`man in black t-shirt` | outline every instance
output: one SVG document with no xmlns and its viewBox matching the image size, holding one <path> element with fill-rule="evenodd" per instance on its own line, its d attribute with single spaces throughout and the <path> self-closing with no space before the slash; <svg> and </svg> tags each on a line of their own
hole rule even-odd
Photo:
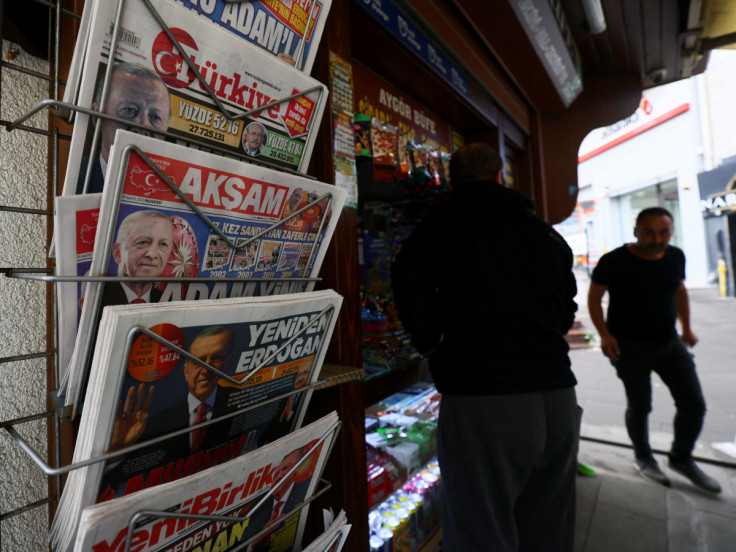
<svg viewBox="0 0 736 552">
<path fill-rule="evenodd" d="M 669 485 L 669 479 L 659 468 L 653 455 L 648 436 L 648 416 L 651 409 L 651 371 L 656 372 L 668 388 L 675 402 L 674 437 L 669 455 L 669 467 L 688 478 L 696 485 L 710 492 L 717 493 L 721 491 L 719 483 L 701 471 L 692 458 L 692 451 L 702 428 L 705 412 L 705 402 L 693 360 L 685 345 L 694 346 L 698 340 L 690 325 L 689 299 L 685 285 L 685 256 L 681 250 L 668 244 L 673 231 L 673 217 L 666 209 L 654 207 L 642 210 L 637 217 L 634 232 L 637 241 L 618 248 L 603 256 L 593 272 L 588 295 L 588 306 L 591 318 L 600 335 L 602 352 L 609 358 L 625 388 L 627 399 L 625 422 L 635 452 L 635 466 L 641 475 L 663 485 Z M 609 306 L 605 321 L 601 301 L 606 290 L 609 295 Z M 682 336 L 677 335 L 676 322 L 679 318 Z"/>
</svg>

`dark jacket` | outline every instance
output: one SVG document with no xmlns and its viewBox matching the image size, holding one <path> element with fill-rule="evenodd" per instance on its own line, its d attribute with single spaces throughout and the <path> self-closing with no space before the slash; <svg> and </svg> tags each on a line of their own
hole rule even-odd
<svg viewBox="0 0 736 552">
<path fill-rule="evenodd" d="M 552 227 L 532 213 L 530 200 L 518 192 L 489 181 L 456 185 L 447 203 L 437 208 L 422 221 L 403 245 L 392 268 L 392 284 L 398 312 L 418 351 L 430 357 L 430 370 L 439 392 L 458 394 L 508 394 L 575 386 L 568 355 L 569 347 L 564 337 L 574 321 L 576 285 L 572 269 L 572 252 L 564 240 Z"/>
<path fill-rule="evenodd" d="M 109 282 L 104 285 L 101 302 L 101 307 L 116 305 L 129 305 L 127 296 L 122 287 L 123 284 L 119 282 Z M 163 295 L 163 292 L 154 285 L 151 290 L 150 299 L 150 303 L 158 303 Z"/>
</svg>

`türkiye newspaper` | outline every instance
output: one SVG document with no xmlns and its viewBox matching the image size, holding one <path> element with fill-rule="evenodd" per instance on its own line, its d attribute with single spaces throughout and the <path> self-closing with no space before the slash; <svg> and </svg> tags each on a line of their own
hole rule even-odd
<svg viewBox="0 0 736 552">
<path fill-rule="evenodd" d="M 125 131 L 119 129 L 111 156 L 99 217 L 105 224 L 98 228 L 89 273 L 95 275 L 142 277 L 199 277 L 203 282 L 147 282 L 147 301 L 162 303 L 171 301 L 279 294 L 312 290 L 313 282 L 284 279 L 316 277 L 338 220 L 346 195 L 342 189 L 308 178 L 216 156 Z M 84 385 L 84 352 L 98 319 L 97 302 L 102 306 L 130 302 L 133 291 L 128 284 L 110 282 L 105 284 L 91 283 L 85 286 L 78 331 L 73 345 L 68 340 L 71 333 L 65 331 L 60 347 L 63 359 L 72 348 L 62 391 L 67 405 L 73 405 Z M 137 256 L 141 246 L 130 241 L 150 227 L 151 232 L 171 241 L 166 252 Z M 139 149 L 219 231 L 240 249 L 233 248 L 158 175 L 133 147 Z M 75 268 L 68 258 L 59 260 L 67 274 L 75 275 L 88 267 Z M 60 240 L 79 240 L 68 227 L 58 229 Z M 216 278 L 238 278 L 244 281 L 222 282 Z M 275 224 L 280 225 L 261 236 L 256 236 Z M 60 247 L 71 251 L 76 246 Z M 76 317 L 68 312 L 66 320 Z"/>
<path fill-rule="evenodd" d="M 74 454 L 74 463 L 116 452 L 107 462 L 99 462 L 70 472 L 52 528 L 52 541 L 66 551 L 82 507 L 127 495 L 181 478 L 223 463 L 293 431 L 300 426 L 312 391 L 289 395 L 293 391 L 307 387 L 318 377 L 342 300 L 335 292 L 327 290 L 260 298 L 241 298 L 109 307 L 103 311 Z M 139 330 L 145 328 L 230 377 L 220 378 L 193 360 Z M 200 413 L 200 402 L 207 405 Z"/>
<path fill-rule="evenodd" d="M 257 0 L 230 2 L 226 0 L 172 0 L 210 20 L 224 29 L 245 40 L 259 46 L 273 55 L 293 64 L 307 74 L 311 73 L 324 26 L 331 6 L 331 0 L 322 0 L 315 3 L 313 0 L 297 0 L 286 2 L 279 0 Z M 77 95 L 85 51 L 87 35 L 92 12 L 99 0 L 87 0 L 84 5 L 76 44 L 66 83 L 63 100 L 69 103 L 74 103 Z M 302 46 L 302 37 L 306 37 Z"/>
<path fill-rule="evenodd" d="M 129 529 L 129 521 L 134 514 L 143 510 L 161 512 L 160 516 L 147 514 L 135 520 L 130 551 L 224 552 L 239 549 L 250 540 L 247 550 L 277 552 L 300 550 L 308 506 L 296 512 L 290 512 L 314 494 L 338 425 L 335 412 L 279 440 L 230 462 L 189 477 L 119 499 L 86 508 L 82 514 L 74 548 L 74 552 L 122 552 Z M 341 546 L 347 533 L 343 513 L 317 541 L 326 544 L 332 542 Z M 220 515 L 240 518 L 234 522 L 167 518 L 165 514 Z M 327 532 L 338 536 L 326 541 Z M 281 517 L 271 521 L 274 514 Z"/>
<path fill-rule="evenodd" d="M 186 53 L 181 53 L 141 0 L 126 0 L 122 14 L 116 52 L 104 110 L 108 114 L 145 125 L 149 134 L 164 137 L 160 132 L 172 132 L 178 142 L 195 147 L 211 148 L 213 152 L 263 161 L 271 167 L 306 172 L 328 95 L 327 87 L 286 63 L 280 62 L 262 48 L 238 37 L 196 13 L 170 0 L 149 0 Z M 95 127 L 88 116 L 80 112 L 76 115 L 64 187 L 64 196 L 81 191 L 85 177 L 89 171 L 88 191 L 99 192 L 114 129 L 123 126 L 104 119 L 99 119 L 100 139 L 95 152 L 90 151 Z M 108 65 L 117 2 L 97 2 L 89 26 L 90 31 L 82 68 L 78 105 L 101 110 L 104 75 Z M 246 118 L 234 121 L 224 115 L 186 63 L 187 59 L 192 61 L 226 111 L 236 115 L 270 105 Z M 313 91 L 275 105 L 276 101 L 311 89 Z"/>
</svg>

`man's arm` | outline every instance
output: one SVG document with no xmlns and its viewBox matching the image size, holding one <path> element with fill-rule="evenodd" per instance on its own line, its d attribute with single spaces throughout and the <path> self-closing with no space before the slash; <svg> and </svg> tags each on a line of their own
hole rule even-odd
<svg viewBox="0 0 736 552">
<path fill-rule="evenodd" d="M 619 359 L 620 351 L 618 343 L 616 339 L 610 332 L 605 322 L 602 305 L 602 297 L 607 290 L 607 286 L 590 281 L 587 300 L 588 308 L 591 319 L 601 338 L 601 348 L 605 356 L 615 361 Z"/>
<path fill-rule="evenodd" d="M 689 298 L 687 290 L 683 280 L 682 280 L 676 292 L 675 297 L 678 318 L 680 322 L 682 330 L 681 337 L 684 343 L 692 347 L 696 345 L 698 341 L 698 337 L 692 330 L 690 326 L 690 317 Z"/>
</svg>

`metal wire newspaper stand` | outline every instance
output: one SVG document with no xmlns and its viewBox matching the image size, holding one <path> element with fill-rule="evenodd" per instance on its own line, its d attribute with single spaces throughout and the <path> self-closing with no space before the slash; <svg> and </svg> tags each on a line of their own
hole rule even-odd
<svg viewBox="0 0 736 552">
<path fill-rule="evenodd" d="M 62 487 L 62 476 L 74 470 L 110 459 L 192 431 L 194 426 L 163 435 L 135 445 L 83 461 L 61 466 L 61 422 L 73 420 L 79 413 L 81 402 L 80 391 L 73 397 L 70 405 L 67 397 L 54 390 L 49 393 L 54 409 L 49 411 L 2 421 L 0 425 L 46 476 L 54 478 L 57 493 L 0 514 L 0 538 L 3 521 L 56 501 Z M 51 65 L 54 74 L 50 76 L 2 61 L 1 69 L 15 70 L 52 83 L 54 97 L 45 99 L 13 121 L 0 121 L 7 130 L 41 134 L 50 140 L 51 183 L 54 191 L 59 189 L 59 140 L 68 140 L 69 136 L 60 136 L 58 130 L 48 131 L 23 124 L 41 110 L 48 109 L 59 118 L 72 122 L 76 113 L 140 128 L 146 126 L 104 113 L 105 103 L 112 74 L 112 62 L 107 65 L 103 87 L 103 103 L 96 110 L 60 100 L 59 53 L 62 34 L 62 16 L 78 20 L 80 16 L 61 7 L 62 1 L 33 0 L 49 9 L 49 45 L 55 56 Z M 322 195 L 278 222 L 244 240 L 232 241 L 195 205 L 172 183 L 140 148 L 133 146 L 125 149 L 126 158 L 134 151 L 202 220 L 229 247 L 238 251 L 245 249 L 250 243 L 325 200 L 329 209 L 332 203 L 332 194 Z M 58 294 L 56 284 L 74 282 L 105 284 L 110 282 L 147 281 L 151 279 L 133 277 L 53 275 L 51 268 L 11 268 L 0 269 L 6 277 L 54 284 L 50 299 L 53 303 L 53 343 L 58 342 Z M 239 121 L 265 110 L 315 92 L 319 92 L 318 102 L 324 102 L 324 87 L 317 86 L 275 100 L 255 109 L 237 113 L 229 111 L 222 103 L 188 55 L 182 55 L 184 61 L 223 116 L 230 121 Z M 48 454 L 55 460 L 50 465 L 17 430 L 17 425 L 52 418 L 55 449 Z M 136 327 L 129 332 L 127 349 L 136 335 L 144 334 L 231 383 L 242 383 L 144 327 Z M 140 517 L 181 517 L 206 521 L 245 521 L 270 495 L 273 490 L 268 490 L 247 517 L 193 515 L 164 512 L 141 511 L 131 514 L 129 528 L 133 528 Z M 267 160 L 238 154 L 199 140 L 193 136 L 186 141 L 220 154 L 226 154 L 239 160 L 307 178 L 313 178 L 291 169 L 275 165 Z M 241 414 L 266 404 L 311 391 L 326 382 L 319 380 L 314 383 L 232 412 L 200 424 L 204 427 Z M 59 382 L 59 365 L 55 349 L 52 345 L 49 350 L 0 357 L 0 364 L 10 363 L 33 359 L 53 358 L 53 381 Z M 246 374 L 247 379 L 265 367 L 280 351 L 322 317 L 337 316 L 333 308 L 328 308 L 317 315 L 287 343 Z M 54 215 L 53 210 L 0 205 L 0 211 L 49 217 Z M 178 50 L 184 54 L 184 49 L 148 0 L 141 0 Z M 242 282 L 243 278 L 201 278 L 167 277 L 166 282 Z M 332 487 L 328 482 L 320 479 L 323 487 L 292 511 L 280 514 L 279 519 L 283 519 L 306 506 Z M 120 20 L 126 0 L 118 0 L 117 12 L 110 51 L 115 52 L 119 38 Z M 325 222 L 323 218 L 315 235 L 307 267 L 312 265 Z M 100 142 L 100 125 L 96 126 L 93 138 L 89 169 Z M 305 36 L 300 36 L 295 66 L 302 67 Z M 320 277 L 278 278 L 290 282 L 318 282 Z M 320 444 L 330 435 L 340 431 L 339 421 L 318 439 Z M 85 371 L 89 370 L 90 345 L 84 352 Z M 310 28 L 317 1 L 312 4 L 306 28 Z M 0 38 L 2 34 L 3 5 L 5 0 L 0 0 Z M 111 231 L 105 250 L 108 257 L 113 241 Z M 161 135 L 172 140 L 179 137 L 167 131 L 160 131 Z M 260 536 L 264 529 L 237 549 L 242 549 Z M 130 550 L 132 530 L 129 531 L 124 551 Z M 87 170 L 83 190 L 88 189 L 91 171 Z M 114 178 L 120 182 L 125 174 L 122 166 Z M 295 472 L 308 456 L 300 460 L 288 473 Z M 273 281 L 273 278 L 252 278 L 248 281 Z M 306 127 L 311 132 L 315 118 L 310 118 Z M 108 449 L 113 432 L 111 427 L 106 439 Z M 121 370 L 118 392 L 122 386 L 124 370 Z M 0 103 L 3 95 L 13 92 L 0 89 Z M 99 309 L 100 295 L 98 297 L 95 311 Z M 126 366 L 128 353 L 121 362 Z M 333 439 L 327 458 L 334 446 Z M 114 216 L 107 224 L 114 224 Z M 121 198 L 118 194 L 116 208 Z"/>
</svg>

